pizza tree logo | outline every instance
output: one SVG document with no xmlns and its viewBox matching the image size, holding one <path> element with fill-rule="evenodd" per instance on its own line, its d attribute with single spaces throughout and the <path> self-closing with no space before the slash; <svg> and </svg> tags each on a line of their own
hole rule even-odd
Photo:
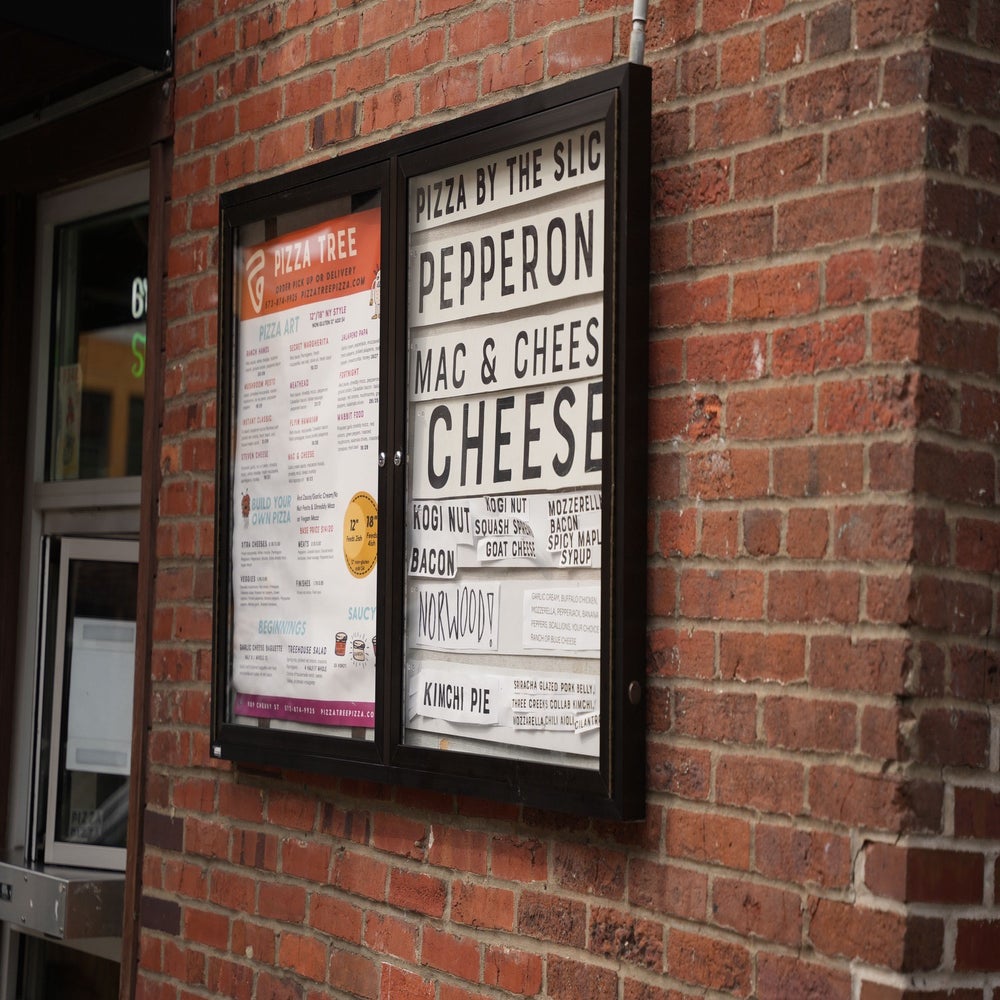
<svg viewBox="0 0 1000 1000">
<path fill-rule="evenodd" d="M 246 269 L 246 283 L 251 305 L 255 313 L 259 313 L 262 307 L 265 281 L 263 272 L 265 265 L 265 257 L 263 249 L 258 249 L 248 259 Z"/>
</svg>

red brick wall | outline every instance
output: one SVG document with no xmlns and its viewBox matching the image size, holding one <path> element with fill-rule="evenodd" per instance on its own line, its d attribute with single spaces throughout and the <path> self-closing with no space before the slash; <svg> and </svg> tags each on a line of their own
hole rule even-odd
<svg viewBox="0 0 1000 1000">
<path fill-rule="evenodd" d="M 626 58 L 631 4 L 617 0 L 296 0 L 273 4 L 180 0 L 159 558 L 137 997 L 153 1000 L 217 996 L 314 1000 L 322 996 L 449 999 L 519 996 L 639 1000 L 713 996 L 882 1000 L 1000 997 L 1000 811 L 998 681 L 1000 378 L 1000 14 L 994 0 L 650 0 L 646 58 L 654 73 L 650 390 L 648 820 L 635 826 L 592 822 L 483 802 L 294 774 L 264 776 L 208 759 L 219 191 Z"/>
</svg>

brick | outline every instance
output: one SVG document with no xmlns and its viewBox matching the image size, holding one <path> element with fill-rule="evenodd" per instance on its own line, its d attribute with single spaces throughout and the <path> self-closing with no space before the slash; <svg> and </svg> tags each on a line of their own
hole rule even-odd
<svg viewBox="0 0 1000 1000">
<path fill-rule="evenodd" d="M 752 743 L 755 737 L 757 700 L 756 695 L 687 688 L 679 688 L 674 695 L 675 702 L 673 730 L 675 734 L 722 743 Z"/>
<path fill-rule="evenodd" d="M 766 496 L 768 489 L 768 465 L 767 452 L 754 448 L 734 448 L 693 454 L 688 458 L 687 485 L 689 495 L 701 500 L 742 499 Z"/>
<path fill-rule="evenodd" d="M 421 953 L 421 960 L 424 964 L 459 977 L 468 981 L 477 981 L 480 961 L 478 945 L 473 939 L 440 931 L 428 925 L 423 931 Z"/>
<path fill-rule="evenodd" d="M 989 61 L 972 55 L 965 55 L 961 58 L 943 48 L 935 48 L 932 54 L 933 66 L 929 96 L 931 101 L 975 115 L 996 119 L 1000 106 L 1000 97 L 996 94 L 999 74 L 995 65 Z"/>
<path fill-rule="evenodd" d="M 707 93 L 715 89 L 718 78 L 718 48 L 712 44 L 684 52 L 682 58 L 682 93 L 689 96 Z"/>
<path fill-rule="evenodd" d="M 923 762 L 946 767 L 984 768 L 988 765 L 991 727 L 989 715 L 983 711 L 940 708 L 927 708 L 917 714 L 914 757 Z"/>
<path fill-rule="evenodd" d="M 702 217 L 692 222 L 691 262 L 698 266 L 744 261 L 767 256 L 773 249 L 773 211 L 770 206 Z"/>
<path fill-rule="evenodd" d="M 974 374 L 997 371 L 999 363 L 996 325 L 957 319 L 947 319 L 936 312 L 928 309 L 920 313 L 920 359 L 950 371 Z"/>
<path fill-rule="evenodd" d="M 221 783 L 218 790 L 219 808 L 221 814 L 234 819 L 260 823 L 263 819 L 263 797 L 260 789 L 238 784 Z"/>
<path fill-rule="evenodd" d="M 707 800 L 709 794 L 711 773 L 711 763 L 708 752 L 666 744 L 651 743 L 647 750 L 647 766 L 650 788 L 688 799 Z"/>
<path fill-rule="evenodd" d="M 688 932 L 676 928 L 671 930 L 667 944 L 667 972 L 673 977 L 685 982 L 719 991 L 731 996 L 749 996 L 751 992 L 751 963 L 748 949 L 735 943 Z"/>
<path fill-rule="evenodd" d="M 715 382 L 728 383 L 760 378 L 767 372 L 767 338 L 759 333 L 713 334 L 705 336 L 695 333 L 685 339 L 686 365 L 684 370 L 688 380 L 692 382 Z"/>
<path fill-rule="evenodd" d="M 462 57 L 507 42 L 510 36 L 509 11 L 499 3 L 484 10 L 478 10 L 466 16 L 454 18 L 449 25 L 448 36 L 448 52 L 455 57 Z M 409 66 L 402 71 L 410 71 L 420 68 L 416 62 Z"/>
<path fill-rule="evenodd" d="M 185 940 L 210 948 L 225 949 L 229 940 L 230 918 L 225 914 L 207 911 L 187 905 L 183 911 L 181 932 Z"/>
<path fill-rule="evenodd" d="M 860 362 L 864 357 L 867 336 L 863 317 L 849 316 L 842 318 L 781 329 L 773 333 L 773 367 L 775 375 L 815 374 L 820 371 L 841 369 Z"/>
<path fill-rule="evenodd" d="M 767 619 L 771 621 L 792 622 L 830 622 L 846 624 L 857 622 L 860 606 L 860 581 L 857 574 L 849 572 L 795 570 L 768 573 Z"/>
<path fill-rule="evenodd" d="M 249 865 L 260 870 L 277 871 L 278 839 L 274 834 L 265 834 L 254 831 L 242 831 L 238 830 L 234 832 L 230 860 L 238 864 Z"/>
<path fill-rule="evenodd" d="M 834 533 L 834 557 L 856 561 L 906 561 L 913 552 L 914 516 L 912 509 L 907 506 L 881 505 L 882 506 L 840 507 L 834 511 L 833 525 Z"/>
<path fill-rule="evenodd" d="M 214 995 L 230 997 L 234 1000 L 252 1000 L 254 984 L 253 970 L 247 966 L 234 962 L 211 957 L 208 962 L 207 970 L 204 979 L 204 984 Z"/>
<path fill-rule="evenodd" d="M 994 485 L 996 468 L 996 461 L 990 453 L 969 449 L 961 451 L 931 442 L 920 442 L 917 447 L 916 464 L 916 486 L 930 495 L 944 500 L 988 506 L 995 502 L 996 490 Z"/>
<path fill-rule="evenodd" d="M 908 920 L 898 912 L 873 909 L 829 899 L 812 899 L 810 903 L 809 938 L 821 953 L 886 964 L 901 971 L 922 971 L 936 968 L 940 960 L 943 946 L 943 925 L 939 919 L 913 917 Z"/>
<path fill-rule="evenodd" d="M 849 835 L 810 829 L 800 826 L 788 826 L 762 822 L 757 825 L 755 836 L 754 868 L 764 876 L 802 886 L 815 885 L 831 889 L 849 885 L 853 872 L 853 862 Z"/>
<path fill-rule="evenodd" d="M 169 851 L 182 851 L 184 846 L 184 835 L 185 823 L 181 817 L 169 816 L 151 809 L 146 809 L 143 819 L 143 834 L 145 843 L 150 846 Z"/>
<path fill-rule="evenodd" d="M 495 987 L 518 995 L 533 996 L 540 992 L 542 985 L 542 960 L 540 956 L 505 946 L 486 946 L 483 963 L 483 981 L 486 985 Z"/>
<path fill-rule="evenodd" d="M 911 622 L 928 628 L 965 635 L 985 635 L 990 631 L 992 620 L 992 594 L 986 585 L 950 579 L 925 573 L 915 577 L 910 604 Z"/>
<path fill-rule="evenodd" d="M 554 77 L 565 73 L 578 72 L 583 69 L 610 64 L 613 55 L 615 21 L 611 18 L 574 25 L 552 34 L 548 42 L 548 73 Z"/>
<path fill-rule="evenodd" d="M 281 848 L 281 863 L 282 871 L 290 875 L 323 884 L 328 881 L 331 864 L 331 847 L 323 843 L 316 843 L 295 839 L 283 840 Z"/>
<path fill-rule="evenodd" d="M 719 758 L 716 770 L 715 799 L 718 803 L 776 814 L 802 814 L 805 770 L 799 762 L 787 760 L 734 754 L 728 754 Z"/>
<path fill-rule="evenodd" d="M 669 566 L 651 571 L 648 577 L 647 610 L 650 615 L 672 615 L 676 608 L 676 599 L 677 577 L 675 570 Z"/>
<path fill-rule="evenodd" d="M 219 823 L 199 820 L 189 816 L 184 823 L 184 840 L 186 852 L 212 858 L 226 858 L 229 853 L 229 829 Z"/>
<path fill-rule="evenodd" d="M 373 1000 L 380 995 L 380 965 L 366 955 L 339 949 L 331 949 L 327 981 L 333 988 L 347 991 L 366 1000 Z M 434 991 L 420 991 L 417 987 L 421 982 L 417 975 L 395 969 L 390 963 L 382 966 L 386 973 L 381 982 L 382 988 L 395 990 L 392 995 L 414 1000 L 430 1000 Z"/>
<path fill-rule="evenodd" d="M 725 39 L 721 46 L 720 69 L 720 84 L 722 88 L 736 87 L 752 83 L 760 78 L 762 39 L 761 32 L 752 32 L 746 34 Z"/>
<path fill-rule="evenodd" d="M 431 831 L 430 845 L 428 849 L 427 858 L 431 864 L 470 872 L 482 875 L 486 874 L 487 835 L 481 832 L 461 830 L 434 824 Z"/>
<path fill-rule="evenodd" d="M 532 41 L 519 46 L 511 46 L 500 55 L 489 55 L 483 61 L 482 87 L 484 95 L 520 86 L 525 86 L 541 81 L 543 70 L 543 47 L 540 42 Z"/>
<path fill-rule="evenodd" d="M 629 865 L 628 900 L 630 904 L 660 915 L 672 916 L 691 921 L 704 921 L 707 912 L 708 898 L 708 878 L 706 873 L 668 863 L 636 858 Z"/>
<path fill-rule="evenodd" d="M 801 16 L 794 16 L 769 24 L 765 30 L 765 51 L 764 60 L 766 70 L 772 73 L 779 73 L 802 63 L 805 57 L 807 43 L 806 36 L 806 19 Z"/>
<path fill-rule="evenodd" d="M 827 434 L 872 433 L 912 426 L 915 418 L 915 383 L 912 379 L 889 376 L 874 376 L 861 380 L 829 383 L 820 387 L 818 404 L 820 432 Z"/>
<path fill-rule="evenodd" d="M 427 823 L 384 812 L 376 812 L 372 818 L 372 843 L 377 849 L 417 860 L 424 860 L 428 838 Z"/>
<path fill-rule="evenodd" d="M 704 33 L 721 32 L 731 27 L 745 24 L 749 20 L 764 18 L 780 13 L 784 5 L 782 0 L 750 0 L 744 3 L 737 0 L 705 0 L 702 11 L 701 29 Z"/>
<path fill-rule="evenodd" d="M 170 935 L 179 934 L 181 927 L 182 911 L 179 903 L 175 900 L 163 899 L 144 892 L 140 900 L 139 913 L 139 925 L 144 928 Z"/>
<path fill-rule="evenodd" d="M 714 880 L 712 892 L 712 918 L 723 926 L 731 928 L 743 938 L 752 937 L 793 947 L 801 943 L 804 907 L 801 899 L 796 893 L 739 879 L 718 879 Z"/>
<path fill-rule="evenodd" d="M 732 318 L 737 320 L 795 316 L 815 311 L 819 305 L 819 277 L 816 265 L 811 263 L 764 268 L 735 275 L 733 281 L 732 304 Z"/>
<path fill-rule="evenodd" d="M 846 702 L 819 700 L 795 697 L 778 696 L 763 699 L 763 734 L 768 746 L 797 750 L 834 751 L 849 751 L 855 747 L 857 714 L 855 706 Z"/>
<path fill-rule="evenodd" d="M 267 801 L 267 819 L 274 825 L 308 833 L 314 829 L 316 815 L 316 800 L 310 796 L 291 792 L 271 791 Z"/>
<path fill-rule="evenodd" d="M 942 809 L 942 789 L 934 784 L 915 780 L 907 781 L 886 775 L 861 772 L 848 767 L 831 764 L 815 766 L 808 774 L 808 799 L 813 817 L 837 822 L 899 832 L 939 829 Z"/>
<path fill-rule="evenodd" d="M 649 494 L 651 498 L 662 500 L 674 500 L 679 493 L 680 481 L 680 462 L 679 457 L 673 454 L 665 454 L 653 452 L 649 459 Z"/>
<path fill-rule="evenodd" d="M 877 218 L 875 228 L 878 233 L 888 235 L 910 231 L 916 231 L 922 227 L 924 216 L 923 210 L 926 200 L 925 184 L 923 177 L 908 179 L 895 184 L 884 184 L 879 194 Z"/>
<path fill-rule="evenodd" d="M 735 556 L 737 549 L 738 517 L 734 511 L 719 512 L 707 511 L 702 515 L 700 552 L 702 556 L 729 559 Z"/>
<path fill-rule="evenodd" d="M 837 3 L 818 11 L 810 17 L 808 26 L 809 32 L 809 59 L 814 60 L 848 51 L 851 43 L 852 23 L 852 4 L 848 2 Z"/>
<path fill-rule="evenodd" d="M 389 866 L 383 862 L 360 854 L 342 849 L 335 854 L 331 880 L 331 884 L 346 891 L 369 899 L 382 900 L 386 898 L 387 881 Z"/>
<path fill-rule="evenodd" d="M 556 844 L 553 849 L 553 876 L 555 884 L 561 888 L 572 892 L 599 896 L 606 899 L 620 900 L 624 896 L 626 859 L 622 852 L 602 847 L 577 844 Z"/>
<path fill-rule="evenodd" d="M 730 199 L 730 165 L 728 160 L 716 158 L 655 170 L 651 178 L 652 218 L 672 218 L 709 207 L 725 205 Z"/>
<path fill-rule="evenodd" d="M 864 121 L 838 129 L 831 133 L 827 158 L 827 178 L 830 183 L 836 183 L 886 177 L 891 174 L 918 169 L 923 165 L 926 143 L 925 136 L 926 120 L 924 114 L 912 113 L 903 116 L 875 121 Z"/>
<path fill-rule="evenodd" d="M 587 909 L 584 904 L 552 894 L 532 891 L 522 891 L 518 906 L 517 919 L 517 929 L 519 933 L 541 940 L 576 948 L 581 948 L 585 945 L 587 926 Z"/>
<path fill-rule="evenodd" d="M 896 298 L 918 292 L 924 271 L 919 247 L 886 247 L 877 251 L 857 250 L 831 256 L 826 267 L 826 303 L 831 306 L 848 306 L 870 301 Z"/>
<path fill-rule="evenodd" d="M 963 386 L 961 391 L 960 408 L 960 430 L 962 438 L 992 445 L 1000 444 L 1000 392 L 972 386 Z"/>
<path fill-rule="evenodd" d="M 732 869 L 748 869 L 750 857 L 750 825 L 746 821 L 729 816 L 673 808 L 667 815 L 665 838 L 665 847 L 669 857 L 713 863 Z"/>
<path fill-rule="evenodd" d="M 957 932 L 955 944 L 955 967 L 958 972 L 982 971 L 993 972 L 1000 972 L 1000 922 L 983 919 L 959 919 L 957 923 Z"/>
<path fill-rule="evenodd" d="M 823 510 L 808 508 L 795 508 L 788 512 L 785 544 L 787 553 L 791 558 L 804 558 L 819 559 L 825 557 L 830 544 L 829 514 Z"/>
<path fill-rule="evenodd" d="M 763 634 L 733 631 L 727 631 L 722 634 L 720 650 L 720 673 L 723 678 L 744 681 L 775 681 L 781 683 L 790 683 L 805 679 L 806 640 L 800 635 L 782 634 Z"/>
<path fill-rule="evenodd" d="M 883 843 L 869 843 L 865 851 L 865 883 L 877 895 L 902 902 L 931 903 L 949 905 L 973 905 L 982 903 L 985 861 L 981 854 L 931 848 L 909 847 Z"/>
<path fill-rule="evenodd" d="M 618 974 L 613 970 L 551 954 L 546 959 L 546 971 L 547 995 L 554 1000 L 600 1000 L 615 995 Z"/>
<path fill-rule="evenodd" d="M 212 872 L 208 897 L 210 901 L 221 907 L 244 913 L 254 912 L 256 904 L 256 880 L 241 874 L 230 871 L 218 870 Z"/>
<path fill-rule="evenodd" d="M 447 887 L 444 881 L 430 875 L 398 869 L 394 869 L 391 873 L 387 899 L 393 906 L 438 918 L 443 915 L 447 901 Z"/>
<path fill-rule="evenodd" d="M 773 556 L 778 553 L 781 543 L 781 513 L 773 510 L 749 510 L 744 512 L 742 521 L 744 548 L 750 556 Z"/>
<path fill-rule="evenodd" d="M 790 997 L 808 997 L 812 1000 L 850 1000 L 852 995 L 851 975 L 840 968 L 821 965 L 794 958 L 762 952 L 758 958 L 756 996 L 761 1000 L 785 1000 Z"/>
<path fill-rule="evenodd" d="M 294 923 L 302 923 L 305 917 L 307 895 L 304 887 L 277 883 L 261 883 L 258 890 L 258 901 L 257 912 L 262 916 Z"/>
<path fill-rule="evenodd" d="M 686 617 L 717 620 L 722 619 L 743 621 L 760 619 L 763 611 L 764 591 L 764 574 L 755 571 L 717 570 L 701 570 L 691 569 L 682 572 L 680 583 L 680 611 Z"/>
<path fill-rule="evenodd" d="M 951 681 L 950 690 L 957 698 L 979 702 L 992 703 L 996 701 L 1000 687 L 1000 658 L 997 651 L 975 646 L 957 646 L 950 647 L 951 663 Z"/>
<path fill-rule="evenodd" d="M 452 885 L 452 899 L 451 908 L 452 918 L 456 923 L 477 927 L 509 931 L 513 929 L 514 917 L 514 893 L 510 890 L 474 885 L 457 882 Z"/>
<path fill-rule="evenodd" d="M 795 126 L 834 121 L 844 119 L 877 103 L 879 68 L 877 60 L 855 61 L 817 70 L 790 80 L 786 87 L 785 117 L 787 124 Z"/>
<path fill-rule="evenodd" d="M 779 130 L 779 118 L 781 103 L 780 91 L 776 88 L 763 88 L 697 105 L 695 111 L 693 145 L 695 149 L 703 151 L 722 148 L 757 140 L 776 134 Z"/>
<path fill-rule="evenodd" d="M 491 848 L 491 872 L 494 878 L 519 882 L 544 881 L 548 878 L 547 848 L 542 842 L 534 839 L 500 835 L 493 838 Z"/>
<path fill-rule="evenodd" d="M 873 193 L 872 189 L 861 189 L 832 192 L 819 196 L 784 203 L 777 208 L 776 250 L 786 252 L 845 242 L 867 236 L 871 228 L 873 215 Z"/>
<path fill-rule="evenodd" d="M 588 932 L 588 950 L 598 955 L 658 971 L 662 969 L 664 945 L 662 923 L 637 917 L 629 913 L 607 907 L 592 907 Z"/>
<path fill-rule="evenodd" d="M 908 643 L 898 639 L 853 640 L 843 636 L 817 636 L 810 641 L 810 660 L 809 679 L 814 686 L 824 689 L 863 692 L 871 694 L 902 694 L 911 667 Z"/>
<path fill-rule="evenodd" d="M 987 788 L 962 787 L 955 789 L 955 837 L 982 840 L 995 840 L 1000 838 L 1000 793 L 994 792 Z"/>
<path fill-rule="evenodd" d="M 658 676 L 671 677 L 675 676 L 708 677 L 714 673 L 715 653 L 715 640 L 711 633 L 707 631 L 661 629 L 650 633 L 648 641 L 651 660 Z"/>
<path fill-rule="evenodd" d="M 306 978 L 322 982 L 326 980 L 326 962 L 327 950 L 324 944 L 317 939 L 286 931 L 281 934 L 278 956 L 279 966 Z"/>
<path fill-rule="evenodd" d="M 751 440 L 796 438 L 808 435 L 813 428 L 814 410 L 814 394 L 811 386 L 783 386 L 776 389 L 765 388 L 730 392 L 726 406 L 726 432 L 730 438 Z"/>
<path fill-rule="evenodd" d="M 867 580 L 863 616 L 868 622 L 884 624 L 905 625 L 910 619 L 909 609 L 910 605 L 912 575 L 907 569 L 896 575 L 871 575 Z"/>
</svg>

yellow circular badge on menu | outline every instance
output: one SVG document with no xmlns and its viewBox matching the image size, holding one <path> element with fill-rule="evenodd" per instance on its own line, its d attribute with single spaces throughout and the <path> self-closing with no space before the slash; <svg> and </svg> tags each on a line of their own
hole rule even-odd
<svg viewBox="0 0 1000 1000">
<path fill-rule="evenodd" d="M 365 492 L 358 492 L 351 499 L 345 510 L 343 540 L 345 560 L 349 572 L 356 578 L 366 577 L 375 566 L 377 555 L 377 504 L 373 497 Z"/>
</svg>

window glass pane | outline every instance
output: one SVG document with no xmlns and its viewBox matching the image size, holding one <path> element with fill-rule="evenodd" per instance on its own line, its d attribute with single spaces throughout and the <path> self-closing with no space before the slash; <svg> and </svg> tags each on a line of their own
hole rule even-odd
<svg viewBox="0 0 1000 1000">
<path fill-rule="evenodd" d="M 605 483 L 603 426 L 607 299 L 604 268 L 609 168 L 605 122 L 598 120 L 413 177 L 409 181 L 408 369 L 407 418 L 409 449 L 406 516 L 405 743 L 413 746 L 599 769 L 601 743 L 602 566 Z M 451 187 L 485 193 L 458 203 L 453 212 L 433 210 L 430 192 Z"/>
<path fill-rule="evenodd" d="M 232 658 L 230 719 L 242 726 L 334 735 L 357 741 L 374 741 L 376 684 L 376 613 L 378 586 L 378 447 L 381 346 L 381 195 L 377 190 L 360 192 L 241 227 L 237 263 L 238 324 L 236 341 L 230 520 Z"/>
<path fill-rule="evenodd" d="M 51 355 L 47 479 L 59 481 L 136 475 L 134 442 L 141 439 L 141 417 L 145 363 L 148 221 L 148 206 L 142 205 L 61 226 L 55 230 L 55 265 Z"/>
<path fill-rule="evenodd" d="M 61 745 L 54 838 L 58 842 L 124 848 L 126 838 L 130 752 L 137 579 L 136 563 L 72 559 L 68 569 Z"/>
</svg>

